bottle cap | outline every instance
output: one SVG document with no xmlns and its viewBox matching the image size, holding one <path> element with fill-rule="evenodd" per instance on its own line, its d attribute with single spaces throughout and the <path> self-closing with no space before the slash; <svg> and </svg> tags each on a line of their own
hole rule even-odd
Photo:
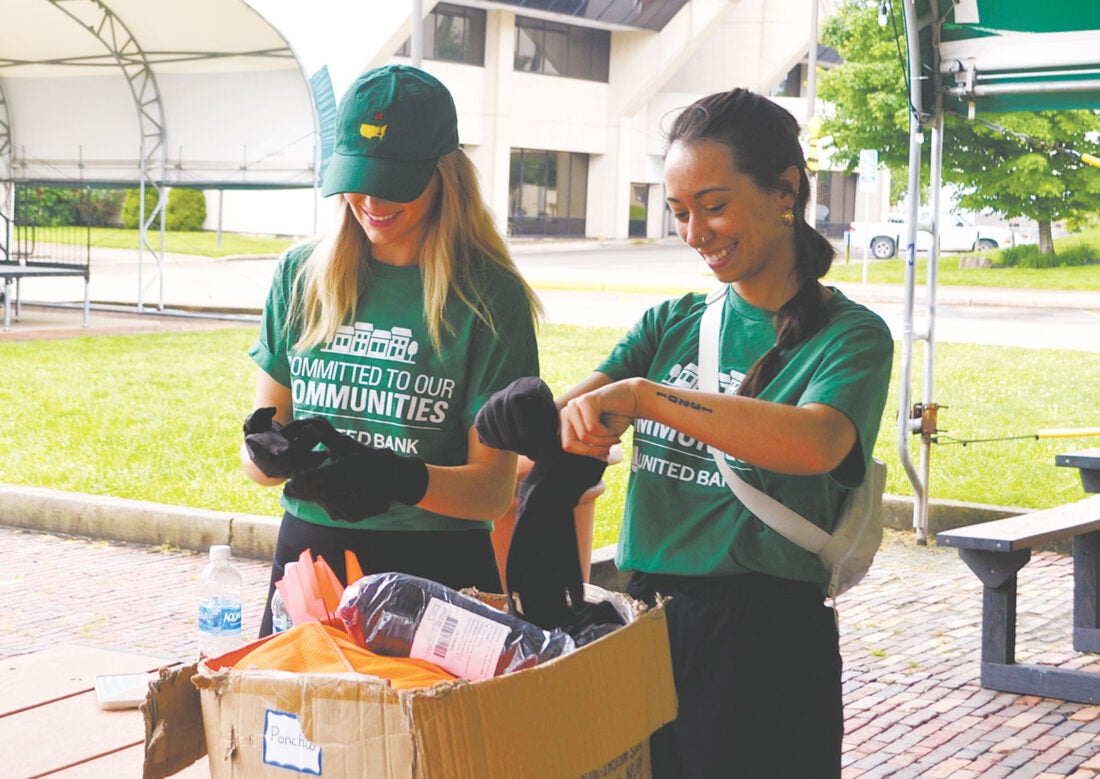
<svg viewBox="0 0 1100 779">
<path fill-rule="evenodd" d="M 214 562 L 227 561 L 231 558 L 231 547 L 228 545 L 212 545 L 209 550 L 209 559 Z"/>
</svg>

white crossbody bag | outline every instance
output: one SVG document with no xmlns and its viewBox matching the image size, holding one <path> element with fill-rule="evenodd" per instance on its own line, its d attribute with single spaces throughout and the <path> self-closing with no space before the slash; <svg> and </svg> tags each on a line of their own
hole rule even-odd
<svg viewBox="0 0 1100 779">
<path fill-rule="evenodd" d="M 881 460 L 872 459 L 871 468 L 863 483 L 850 494 L 833 534 L 828 533 L 783 504 L 740 478 L 729 464 L 724 453 L 714 447 L 707 447 L 730 489 L 742 504 L 773 530 L 792 542 L 818 556 L 831 578 L 825 592 L 833 599 L 859 582 L 869 569 L 882 540 L 882 499 L 886 475 L 886 465 Z M 728 287 L 724 285 L 707 296 L 707 306 L 700 323 L 699 342 L 699 390 L 719 393 L 718 380 L 719 371 L 718 358 L 722 315 Z"/>
</svg>

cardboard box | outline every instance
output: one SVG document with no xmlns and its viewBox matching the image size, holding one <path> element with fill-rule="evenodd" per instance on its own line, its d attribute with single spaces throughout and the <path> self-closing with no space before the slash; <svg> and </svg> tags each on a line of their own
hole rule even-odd
<svg viewBox="0 0 1100 779">
<path fill-rule="evenodd" d="M 348 779 L 642 779 L 649 777 L 648 735 L 675 717 L 676 709 L 664 609 L 645 611 L 630 624 L 581 649 L 531 669 L 475 683 L 460 681 L 420 690 L 394 691 L 385 681 L 357 674 L 308 674 L 190 667 L 199 696 L 212 777 L 286 777 L 297 774 Z M 147 778 L 180 769 L 164 751 L 174 726 L 157 722 L 156 711 L 171 709 L 152 694 L 147 704 Z"/>
</svg>

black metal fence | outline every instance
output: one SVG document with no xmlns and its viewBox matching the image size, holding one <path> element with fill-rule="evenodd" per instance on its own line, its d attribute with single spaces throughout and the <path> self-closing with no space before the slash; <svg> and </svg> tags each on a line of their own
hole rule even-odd
<svg viewBox="0 0 1100 779">
<path fill-rule="evenodd" d="M 88 216 L 90 209 L 91 190 L 85 187 L 78 190 L 78 208 L 74 210 L 73 224 L 40 224 L 38 214 L 27 205 L 29 185 L 17 185 L 14 190 L 13 215 L 0 215 L 3 224 L 0 233 L 3 244 L 0 248 L 0 262 L 48 267 L 88 266 L 90 259 L 91 231 Z"/>
</svg>

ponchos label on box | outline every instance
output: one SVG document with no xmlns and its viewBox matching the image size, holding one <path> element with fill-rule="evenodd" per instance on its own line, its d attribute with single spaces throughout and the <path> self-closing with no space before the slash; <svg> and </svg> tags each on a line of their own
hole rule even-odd
<svg viewBox="0 0 1100 779">
<path fill-rule="evenodd" d="M 321 749 L 304 737 L 297 715 L 268 709 L 265 717 L 263 759 L 264 764 L 292 769 L 307 774 L 321 776 Z"/>
</svg>

